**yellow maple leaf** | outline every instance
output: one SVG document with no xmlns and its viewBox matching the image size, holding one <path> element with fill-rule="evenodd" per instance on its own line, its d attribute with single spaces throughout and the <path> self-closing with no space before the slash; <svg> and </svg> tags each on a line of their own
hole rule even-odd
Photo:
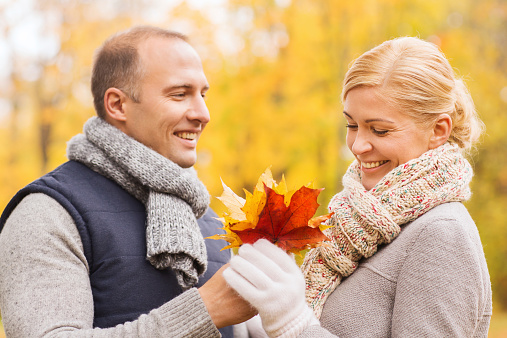
<svg viewBox="0 0 507 338">
<path fill-rule="evenodd" d="M 251 228 L 255 227 L 258 221 L 258 218 L 260 213 L 264 207 L 266 202 L 266 195 L 264 191 L 260 191 L 255 188 L 253 194 L 244 189 L 246 197 L 246 201 L 242 209 L 246 216 L 247 221 L 252 224 Z"/>
<path fill-rule="evenodd" d="M 221 196 L 217 197 L 229 210 L 228 216 L 232 219 L 239 221 L 243 221 L 248 219 L 242 209 L 245 204 L 245 199 L 244 199 L 237 195 L 222 181 L 222 185 L 224 190 Z"/>
<path fill-rule="evenodd" d="M 221 249 L 221 251 L 228 249 L 237 248 L 238 248 L 243 244 L 240 238 L 235 232 L 231 231 L 227 226 L 223 228 L 226 232 L 226 234 L 219 234 L 207 237 L 206 238 L 218 240 L 225 240 L 229 242 L 229 245 Z"/>
<path fill-rule="evenodd" d="M 264 184 L 272 189 L 275 184 L 276 186 L 276 182 L 273 178 L 272 173 L 270 167 L 268 167 L 265 171 L 259 178 L 254 190 L 263 191 L 264 191 Z"/>
</svg>

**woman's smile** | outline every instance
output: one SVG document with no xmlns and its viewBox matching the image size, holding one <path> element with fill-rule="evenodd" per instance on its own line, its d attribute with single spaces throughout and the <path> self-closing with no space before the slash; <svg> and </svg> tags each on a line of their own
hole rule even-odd
<svg viewBox="0 0 507 338">
<path fill-rule="evenodd" d="M 390 161 L 384 160 L 383 161 L 367 162 L 361 162 L 361 165 L 363 169 L 372 169 L 377 168 L 385 164 Z"/>
</svg>

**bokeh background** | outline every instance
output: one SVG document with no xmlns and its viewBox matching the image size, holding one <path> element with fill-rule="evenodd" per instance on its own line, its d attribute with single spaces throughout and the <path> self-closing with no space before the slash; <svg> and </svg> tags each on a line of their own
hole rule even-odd
<svg viewBox="0 0 507 338">
<path fill-rule="evenodd" d="M 352 158 L 344 143 L 345 129 L 340 98 L 341 82 L 351 61 L 365 51 L 386 40 L 400 36 L 417 36 L 439 45 L 470 89 L 480 115 L 486 125 L 486 133 L 471 161 L 475 169 L 472 198 L 466 205 L 476 222 L 481 235 L 493 285 L 494 309 L 490 337 L 507 337 L 507 331 L 507 164 L 507 0 L 501 0 L 228 0 L 0 0 L 0 211 L 17 190 L 65 161 L 66 141 L 81 131 L 83 123 L 94 114 L 90 89 L 90 72 L 94 50 L 112 33 L 139 24 L 152 24 L 186 33 L 201 56 L 211 87 L 207 100 L 212 119 L 200 141 L 196 168 L 214 198 L 222 192 L 221 179 L 239 195 L 244 187 L 251 191 L 260 174 L 270 165 L 277 180 L 284 174 L 289 186 L 298 187 L 313 180 L 315 187 L 325 187 L 319 198 L 321 214 L 332 196 L 341 189 L 341 178 Z M 219 201 L 213 198 L 212 205 L 218 212 L 224 210 Z M 4 334 L 0 323 L 0 338 Z"/>
</svg>

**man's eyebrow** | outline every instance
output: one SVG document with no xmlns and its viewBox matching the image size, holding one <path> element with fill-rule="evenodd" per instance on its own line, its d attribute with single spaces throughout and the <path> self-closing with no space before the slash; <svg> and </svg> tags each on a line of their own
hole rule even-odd
<svg viewBox="0 0 507 338">
<path fill-rule="evenodd" d="M 394 124 L 395 122 L 386 119 L 380 118 L 372 118 L 374 119 L 369 119 L 365 120 L 366 123 L 377 122 L 383 122 L 390 123 Z M 343 114 L 350 119 L 354 120 L 353 119 L 347 112 L 343 111 Z"/>
<path fill-rule="evenodd" d="M 177 89 L 189 89 L 193 88 L 193 86 L 189 84 L 176 84 L 174 85 L 170 85 L 165 88 L 167 91 Z"/>
<path fill-rule="evenodd" d="M 193 91 L 196 87 L 196 86 L 186 83 L 182 83 L 184 84 L 178 84 L 167 86 L 168 87 L 164 88 L 163 93 L 169 93 L 175 90 L 182 89 L 189 90 Z M 201 92 L 206 92 L 209 90 L 209 86 L 207 85 L 202 88 Z"/>
<path fill-rule="evenodd" d="M 177 89 L 191 89 L 195 88 L 195 86 L 190 84 L 175 84 L 177 85 L 172 85 L 165 88 L 165 91 L 169 91 Z M 203 90 L 206 91 L 210 89 L 209 85 L 207 85 L 203 87 Z"/>
</svg>

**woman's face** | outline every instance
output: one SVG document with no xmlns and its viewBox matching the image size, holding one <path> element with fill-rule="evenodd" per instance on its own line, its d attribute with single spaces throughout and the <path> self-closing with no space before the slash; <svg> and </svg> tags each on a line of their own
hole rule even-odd
<svg viewBox="0 0 507 338">
<path fill-rule="evenodd" d="M 346 139 L 347 145 L 361 165 L 362 185 L 368 190 L 372 189 L 386 174 L 399 165 L 418 157 L 430 149 L 433 130 L 428 130 L 415 122 L 412 118 L 396 109 L 377 97 L 375 88 L 365 87 L 359 87 L 348 92 L 344 104 L 344 115 L 347 121 L 347 134 Z"/>
</svg>

